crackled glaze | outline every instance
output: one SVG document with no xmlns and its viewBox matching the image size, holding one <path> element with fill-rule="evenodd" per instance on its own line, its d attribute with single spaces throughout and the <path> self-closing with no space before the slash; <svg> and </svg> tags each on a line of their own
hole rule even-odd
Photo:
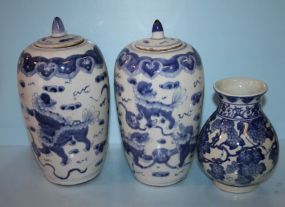
<svg viewBox="0 0 285 207">
<path fill-rule="evenodd" d="M 25 122 L 34 153 L 48 180 L 54 183 L 66 185 L 76 184 L 84 182 L 94 177 L 101 171 L 102 163 L 105 156 L 107 144 L 109 99 L 108 92 L 109 85 L 107 71 L 103 56 L 97 46 L 78 36 L 66 34 L 62 23 L 59 18 L 55 18 L 53 25 L 53 34 L 49 37 L 43 38 L 27 47 L 21 54 L 19 59 L 17 76 L 20 99 Z"/>
<path fill-rule="evenodd" d="M 266 85 L 260 81 L 246 78 L 231 78 L 219 81 L 214 85 L 220 101 L 217 109 L 205 124 L 200 133 L 198 148 L 198 154 L 199 160 L 205 172 L 214 182 L 217 187 L 225 191 L 234 192 L 247 192 L 255 189 L 257 185 L 267 178 L 270 173 L 274 168 L 278 159 L 278 143 L 277 136 L 270 122 L 264 114 L 260 106 L 261 97 L 267 90 Z"/>
<path fill-rule="evenodd" d="M 152 38 L 140 40 L 129 45 L 120 52 L 117 59 L 115 69 L 115 90 L 118 116 L 125 153 L 130 167 L 137 179 L 143 183 L 158 186 L 163 186 L 175 183 L 183 179 L 188 172 L 191 162 L 196 143 L 196 139 L 198 132 L 203 99 L 204 84 L 202 63 L 198 54 L 193 47 L 179 40 L 171 38 L 165 38 L 162 27 L 159 21 L 154 22 Z"/>
</svg>

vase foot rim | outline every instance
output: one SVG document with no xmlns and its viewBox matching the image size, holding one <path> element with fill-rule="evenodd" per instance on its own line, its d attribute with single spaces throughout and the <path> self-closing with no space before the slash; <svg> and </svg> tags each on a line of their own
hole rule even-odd
<svg viewBox="0 0 285 207">
<path fill-rule="evenodd" d="M 178 179 L 172 180 L 173 181 L 163 182 L 153 182 L 146 179 L 142 179 L 136 176 L 133 176 L 137 179 L 136 180 L 143 184 L 148 186 L 159 187 L 164 187 L 168 186 L 173 185 L 180 182 L 185 179 L 187 175 L 185 175 L 183 176 Z"/>
<path fill-rule="evenodd" d="M 259 186 L 257 185 L 252 185 L 243 187 L 233 186 L 226 185 L 216 181 L 213 181 L 214 185 L 219 189 L 226 192 L 235 193 L 245 193 L 253 191 Z"/>
</svg>

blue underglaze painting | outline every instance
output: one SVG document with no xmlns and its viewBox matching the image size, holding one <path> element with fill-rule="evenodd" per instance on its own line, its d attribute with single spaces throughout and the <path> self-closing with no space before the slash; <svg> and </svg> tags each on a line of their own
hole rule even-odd
<svg viewBox="0 0 285 207">
<path fill-rule="evenodd" d="M 191 47 L 184 53 L 176 53 L 167 58 L 154 58 L 149 55 L 139 55 L 130 46 L 122 50 L 117 59 L 115 70 L 115 82 L 114 82 L 116 98 L 118 116 L 123 144 L 127 159 L 132 170 L 136 178 L 145 183 L 153 185 L 167 185 L 183 178 L 188 170 L 190 165 L 196 144 L 196 140 L 199 128 L 200 118 L 195 114 L 200 114 L 203 100 L 203 77 L 201 61 L 197 52 Z"/>
<path fill-rule="evenodd" d="M 22 73 L 23 73 L 28 77 L 32 76 L 37 73 L 38 75 L 45 80 L 49 80 L 55 76 L 60 78 L 71 79 L 75 77 L 80 70 L 87 73 L 91 73 L 95 67 L 98 69 L 103 68 L 104 62 L 101 53 L 95 45 L 92 50 L 88 50 L 85 54 L 79 55 L 72 55 L 66 58 L 55 57 L 49 59 L 44 57 L 38 56 L 31 56 L 31 54 L 24 52 L 21 54 L 18 65 L 18 73 L 20 69 Z"/>
<path fill-rule="evenodd" d="M 274 168 L 278 159 L 278 143 L 276 134 L 271 124 L 262 111 L 260 104 L 260 96 L 256 97 L 241 97 L 225 96 L 219 93 L 220 102 L 216 111 L 205 124 L 200 133 L 198 148 L 198 158 L 207 175 L 212 179 L 230 186 L 239 186 L 243 187 L 258 184 L 266 178 Z"/>
<path fill-rule="evenodd" d="M 108 75 L 102 54 L 96 46 L 92 45 L 85 45 L 87 51 L 77 54 L 72 55 L 65 58 L 59 57 L 54 57 L 50 58 L 32 55 L 25 50 L 21 55 L 19 59 L 18 69 L 19 91 L 25 121 L 30 137 L 32 146 L 35 154 L 45 174 L 50 181 L 60 184 L 74 184 L 82 182 L 86 179 L 90 179 L 97 175 L 101 169 L 107 146 L 109 102 L 109 88 Z"/>
</svg>

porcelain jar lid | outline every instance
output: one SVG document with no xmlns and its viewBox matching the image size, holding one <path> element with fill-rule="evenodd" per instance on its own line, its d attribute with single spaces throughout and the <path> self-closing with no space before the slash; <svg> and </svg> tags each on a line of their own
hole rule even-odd
<svg viewBox="0 0 285 207">
<path fill-rule="evenodd" d="M 183 42 L 182 41 L 178 39 L 165 37 L 162 25 L 159 20 L 155 20 L 152 30 L 152 34 L 151 38 L 147 38 L 139 40 L 134 43 L 134 45 L 137 49 L 145 51 L 151 51 L 156 52 L 169 51 L 178 49 L 183 46 Z"/>
<path fill-rule="evenodd" d="M 84 42 L 84 38 L 81 37 L 81 36 L 69 34 L 66 33 L 64 26 L 60 18 L 59 17 L 55 17 L 52 26 L 52 33 L 50 36 L 42 38 L 33 44 L 35 47 L 42 48 L 64 48 L 68 47 L 75 46 Z"/>
</svg>

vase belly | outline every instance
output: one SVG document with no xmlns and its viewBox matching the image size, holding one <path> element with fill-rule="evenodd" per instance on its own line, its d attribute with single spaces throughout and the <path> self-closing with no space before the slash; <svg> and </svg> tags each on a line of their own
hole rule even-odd
<svg viewBox="0 0 285 207">
<path fill-rule="evenodd" d="M 135 56 L 131 50 L 123 50 L 118 58 L 115 70 L 115 90 L 118 116 L 125 153 L 129 165 L 135 176 L 139 181 L 148 185 L 159 186 L 164 186 L 176 183 L 185 177 L 191 164 L 198 134 L 203 100 L 204 85 L 203 70 L 201 65 L 193 65 L 190 72 L 186 69 L 182 67 L 177 69 L 180 71 L 176 73 L 149 72 L 151 71 L 139 65 L 136 72 L 131 73 L 127 65 L 120 66 L 119 63 L 127 56 Z M 157 58 L 151 61 L 162 62 L 170 59 Z M 152 58 L 148 57 L 148 60 Z"/>
<path fill-rule="evenodd" d="M 19 66 L 17 75 L 19 92 L 22 110 L 27 130 L 34 153 L 39 164 L 48 180 L 54 183 L 64 185 L 72 185 L 87 181 L 95 177 L 101 170 L 107 149 L 109 102 L 109 86 L 107 70 L 103 58 L 99 59 L 96 57 L 101 57 L 99 50 L 95 45 L 86 44 L 77 54 L 65 57 L 43 57 L 28 48 L 20 57 Z M 58 71 L 62 68 L 71 70 L 75 73 L 71 73 L 64 71 Z M 95 81 L 99 77 L 101 81 Z M 63 65 L 67 63 L 71 65 Z"/>
<path fill-rule="evenodd" d="M 253 190 L 259 184 L 269 177 L 275 166 L 278 160 L 278 138 L 272 125 L 261 109 L 261 95 L 248 96 L 244 97 L 240 96 L 236 97 L 223 94 L 219 91 L 218 94 L 220 101 L 217 109 L 204 125 L 199 135 L 198 156 L 200 162 L 205 172 L 214 182 L 217 187 L 225 191 L 234 192 L 247 192 Z"/>
</svg>

